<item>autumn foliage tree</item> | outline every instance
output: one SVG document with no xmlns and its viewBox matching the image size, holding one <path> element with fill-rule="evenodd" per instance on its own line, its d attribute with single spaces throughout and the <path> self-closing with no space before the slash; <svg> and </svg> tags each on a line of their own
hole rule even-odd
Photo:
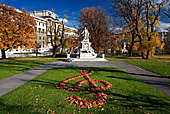
<svg viewBox="0 0 170 114">
<path fill-rule="evenodd" d="M 57 52 L 59 49 L 59 48 L 61 49 L 61 53 L 63 53 L 63 51 L 66 46 L 66 42 L 67 40 L 65 34 L 64 35 L 65 30 L 65 26 L 63 20 L 68 18 L 65 16 L 67 15 L 64 15 L 64 19 L 59 23 L 58 24 L 58 19 L 54 20 L 56 21 L 51 21 L 51 25 L 49 27 L 49 31 L 51 35 L 50 34 L 50 39 L 51 45 L 53 48 L 53 52 L 52 56 L 55 57 L 56 57 L 57 53 Z M 53 12 L 53 9 L 50 10 Z"/>
<path fill-rule="evenodd" d="M 23 9 L 24 10 L 20 11 L 12 7 L 10 7 L 4 4 L 0 3 L 0 47 L 2 55 L 2 59 L 4 59 L 6 58 L 5 51 L 9 49 L 21 47 L 30 48 L 35 47 L 34 42 L 34 41 L 36 38 L 35 29 L 34 31 L 35 24 L 36 24 L 34 20 L 27 11 Z"/>
<path fill-rule="evenodd" d="M 147 51 L 146 55 L 146 59 L 150 58 L 149 57 L 149 55 L 153 55 L 150 53 L 153 53 L 154 49 L 154 48 L 158 47 L 162 47 L 164 46 L 161 46 L 165 44 L 160 44 L 160 40 L 158 40 L 158 33 L 155 29 L 156 26 L 159 25 L 160 25 L 160 16 L 162 12 L 163 11 L 161 10 L 166 8 L 166 4 L 170 1 L 168 0 L 158 0 L 160 1 L 155 0 L 151 0 L 147 1 L 147 0 L 143 3 L 145 3 L 145 9 L 144 14 L 145 18 L 144 19 L 146 27 L 146 33 L 145 31 L 147 38 L 148 42 L 146 43 L 149 48 Z M 152 45 L 155 44 L 157 45 Z"/>
<path fill-rule="evenodd" d="M 168 0 L 158 0 L 160 1 L 154 0 L 112 0 L 112 7 L 114 12 L 121 18 L 119 23 L 120 25 L 124 25 L 122 32 L 126 34 L 130 34 L 131 36 L 129 37 L 131 42 L 130 51 L 129 57 L 130 56 L 132 56 L 133 48 L 134 46 L 138 46 L 137 49 L 140 53 L 143 59 L 148 59 L 150 54 L 151 56 L 153 52 L 157 47 L 158 47 L 162 48 L 163 46 L 158 38 L 158 34 L 155 28 L 159 23 L 160 25 L 160 18 L 161 12 L 163 8 L 166 8 L 166 2 L 167 4 Z"/>
<path fill-rule="evenodd" d="M 90 8 L 82 8 L 84 9 L 80 11 L 79 21 L 80 23 L 80 36 L 81 34 L 81 33 L 84 29 L 86 27 L 90 33 L 91 37 L 90 38 L 90 42 L 92 42 L 92 47 L 94 48 L 95 52 L 101 53 L 99 52 L 106 50 L 106 46 L 108 46 L 108 42 L 109 38 L 108 39 L 109 31 L 109 18 L 105 11 L 105 10 L 100 7 L 92 7 Z"/>
<path fill-rule="evenodd" d="M 164 13 L 166 16 L 170 18 L 170 7 L 167 8 L 169 9 L 165 12 Z M 167 3 L 167 6 L 170 6 L 170 1 L 168 5 Z"/>
<path fill-rule="evenodd" d="M 143 5 L 141 1 L 143 0 L 112 0 L 112 6 L 114 14 L 113 16 L 117 16 L 121 18 L 119 22 L 119 25 L 124 25 L 122 32 L 127 34 L 127 33 L 129 34 L 130 32 L 131 44 L 130 49 L 129 56 L 132 56 L 132 53 L 135 40 L 137 36 L 138 33 L 139 35 L 141 28 L 139 27 L 140 25 L 141 17 L 140 17 L 142 13 L 143 9 L 142 5 Z"/>
</svg>

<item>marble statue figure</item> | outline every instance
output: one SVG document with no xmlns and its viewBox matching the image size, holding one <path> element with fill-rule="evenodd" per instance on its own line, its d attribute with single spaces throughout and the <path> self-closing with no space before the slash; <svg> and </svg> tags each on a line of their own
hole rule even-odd
<svg viewBox="0 0 170 114">
<path fill-rule="evenodd" d="M 90 32 L 89 34 L 89 32 L 85 26 L 85 30 L 81 33 L 84 34 L 84 39 L 87 40 L 88 40 Z"/>
</svg>

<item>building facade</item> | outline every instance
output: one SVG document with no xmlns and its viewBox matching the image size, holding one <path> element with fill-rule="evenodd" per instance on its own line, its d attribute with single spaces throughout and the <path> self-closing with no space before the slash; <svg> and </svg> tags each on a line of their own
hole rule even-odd
<svg viewBox="0 0 170 114">
<path fill-rule="evenodd" d="M 51 10 L 52 11 L 46 10 L 42 10 L 44 11 L 38 11 L 30 12 L 30 14 L 35 20 L 37 25 L 36 26 L 35 31 L 37 35 L 37 38 L 36 43 L 37 43 L 39 47 L 39 51 L 48 51 L 53 48 L 52 45 L 53 42 L 50 40 L 54 39 L 54 31 L 57 31 L 59 25 L 60 26 L 61 26 L 58 19 L 58 15 L 56 14 Z M 77 37 L 77 35 L 75 31 L 78 31 L 74 28 L 70 27 L 64 25 L 64 34 L 65 38 L 72 37 L 72 36 Z M 58 36 L 61 36 L 61 29 L 59 33 L 60 35 Z"/>
<path fill-rule="evenodd" d="M 37 40 L 36 38 L 35 42 L 37 45 L 38 52 L 42 52 L 51 50 L 53 48 L 52 45 L 51 38 L 54 39 L 54 32 L 58 27 L 59 26 L 60 26 L 58 18 L 58 15 L 56 14 L 52 11 L 46 10 L 42 10 L 44 11 L 38 11 L 30 12 L 30 16 L 32 16 L 35 20 L 36 24 L 35 31 L 37 36 Z M 65 28 L 64 35 L 67 37 L 72 36 L 76 36 L 77 38 L 76 32 L 75 34 L 76 29 L 71 27 L 65 26 L 63 27 Z M 30 52 L 28 51 L 26 49 L 18 47 L 20 48 L 16 49 L 12 49 L 10 52 L 8 49 L 7 53 L 11 54 L 14 53 L 24 53 Z M 30 49 L 30 51 L 31 52 L 35 51 L 36 50 Z"/>
<path fill-rule="evenodd" d="M 166 30 L 162 32 L 159 32 L 159 37 L 161 42 L 165 43 L 164 49 L 163 53 L 170 53 L 170 30 Z"/>
<path fill-rule="evenodd" d="M 166 43 L 165 52 L 166 53 L 170 54 L 170 28 L 167 30 L 169 31 L 168 34 Z"/>
<path fill-rule="evenodd" d="M 35 31 L 37 36 L 37 40 L 34 42 L 36 43 L 38 47 L 40 52 L 47 51 L 51 48 L 52 48 L 51 44 L 50 40 L 51 42 L 50 38 L 54 36 L 54 30 L 51 29 L 58 26 L 58 18 L 57 14 L 56 14 L 53 12 L 48 10 L 44 10 L 42 11 L 38 11 L 30 12 L 30 15 L 35 19 L 36 25 Z"/>
</svg>

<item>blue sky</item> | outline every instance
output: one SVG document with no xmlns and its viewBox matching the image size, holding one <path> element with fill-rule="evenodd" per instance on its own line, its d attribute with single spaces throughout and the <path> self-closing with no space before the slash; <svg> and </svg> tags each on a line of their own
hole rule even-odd
<svg viewBox="0 0 170 114">
<path fill-rule="evenodd" d="M 68 15 L 67 16 L 68 22 L 64 24 L 66 24 L 68 26 L 73 27 L 73 24 L 77 26 L 78 26 L 78 21 L 77 21 L 80 10 L 87 7 L 92 7 L 101 6 L 109 12 L 109 11 L 111 0 L 0 0 L 0 2 L 6 4 L 6 5 L 14 7 L 21 10 L 23 8 L 29 12 L 34 11 L 38 11 L 54 9 L 54 11 L 57 15 L 58 13 L 59 18 L 63 18 L 64 14 Z M 164 17 L 161 22 L 160 29 L 163 30 L 170 26 L 170 19 L 165 16 Z"/>
<path fill-rule="evenodd" d="M 58 18 L 63 18 L 64 14 L 68 15 L 67 16 L 68 22 L 66 23 L 64 23 L 68 26 L 72 26 L 73 28 L 73 24 L 78 25 L 78 21 L 77 21 L 80 10 L 84 9 L 82 8 L 90 7 L 101 6 L 107 10 L 109 11 L 109 9 L 110 5 L 109 5 L 111 0 L 0 0 L 0 2 L 6 4 L 6 5 L 14 7 L 21 10 L 23 8 L 29 12 L 33 11 L 37 11 L 48 10 L 53 9 L 55 13 L 60 17 Z"/>
</svg>

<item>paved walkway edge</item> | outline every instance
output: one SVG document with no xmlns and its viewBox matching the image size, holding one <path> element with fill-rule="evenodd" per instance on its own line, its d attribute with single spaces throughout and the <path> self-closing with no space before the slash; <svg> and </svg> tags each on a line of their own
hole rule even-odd
<svg viewBox="0 0 170 114">
<path fill-rule="evenodd" d="M 116 67 L 120 68 L 126 72 L 139 79 L 144 82 L 161 91 L 169 96 L 170 96 L 170 79 L 168 78 L 163 77 L 159 75 L 143 69 L 125 62 L 113 61 L 109 61 L 105 62 L 69 62 L 71 63 L 65 62 L 53 62 L 45 64 L 29 70 L 15 75 L 4 79 L 0 80 L 0 96 L 1 96 L 15 89 L 31 80 L 41 74 L 53 68 L 58 67 Z"/>
</svg>

